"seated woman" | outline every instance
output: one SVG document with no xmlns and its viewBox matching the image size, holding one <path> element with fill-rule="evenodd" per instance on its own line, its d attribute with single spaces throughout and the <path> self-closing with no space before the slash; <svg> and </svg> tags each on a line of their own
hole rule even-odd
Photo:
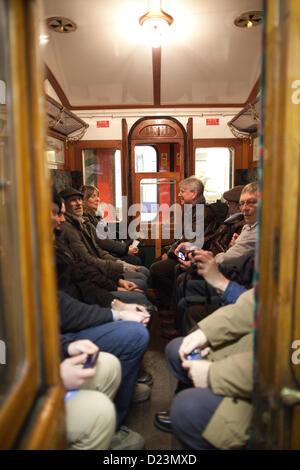
<svg viewBox="0 0 300 470">
<path fill-rule="evenodd" d="M 102 249 L 107 250 L 111 254 L 130 264 L 137 265 L 141 265 L 141 259 L 137 256 L 139 249 L 132 245 L 132 240 L 125 242 L 108 238 L 99 237 L 99 231 L 96 231 L 99 239 L 99 244 Z M 107 231 L 106 224 L 101 216 L 96 214 L 100 200 L 98 187 L 90 185 L 83 185 L 80 190 L 83 194 L 83 208 L 84 212 L 83 215 L 88 218 L 91 223 L 97 228 L 99 222 L 103 227 L 102 233 Z"/>
</svg>

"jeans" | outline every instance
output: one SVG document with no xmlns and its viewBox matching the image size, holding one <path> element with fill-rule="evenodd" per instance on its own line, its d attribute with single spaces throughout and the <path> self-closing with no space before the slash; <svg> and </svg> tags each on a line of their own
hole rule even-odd
<svg viewBox="0 0 300 470">
<path fill-rule="evenodd" d="M 172 428 L 177 438 L 183 443 L 186 448 L 196 450 L 215 449 L 211 444 L 202 437 L 202 433 L 209 422 L 212 416 L 224 397 L 223 396 L 215 395 L 208 386 L 207 388 L 194 387 L 186 372 L 181 366 L 181 361 L 178 352 L 180 346 L 183 338 L 176 338 L 167 345 L 166 351 L 166 355 L 168 366 L 173 375 L 182 382 L 190 387 L 178 393 L 172 402 L 170 416 L 171 416 Z"/>
<path fill-rule="evenodd" d="M 111 322 L 92 328 L 85 329 L 76 333 L 69 333 L 65 335 L 69 342 L 75 341 L 81 339 L 89 339 L 99 347 L 100 351 L 108 352 L 114 355 L 120 360 L 122 371 L 122 380 L 119 389 L 115 398 L 115 402 L 117 413 L 117 427 L 118 429 L 127 414 L 130 404 L 133 391 L 142 359 L 147 347 L 149 340 L 149 334 L 147 329 L 142 324 L 135 322 L 129 322 L 119 321 L 117 322 Z"/>
</svg>

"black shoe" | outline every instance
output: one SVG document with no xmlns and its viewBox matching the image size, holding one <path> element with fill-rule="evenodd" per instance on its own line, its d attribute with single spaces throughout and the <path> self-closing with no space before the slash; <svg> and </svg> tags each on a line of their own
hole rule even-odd
<svg viewBox="0 0 300 470">
<path fill-rule="evenodd" d="M 137 380 L 138 383 L 145 384 L 149 386 L 153 384 L 153 378 L 151 374 L 143 370 L 141 370 L 138 375 Z"/>
<path fill-rule="evenodd" d="M 159 429 L 165 432 L 172 433 L 173 433 L 171 423 L 171 419 L 169 413 L 170 412 L 159 412 L 155 414 L 154 421 L 154 425 Z"/>
</svg>

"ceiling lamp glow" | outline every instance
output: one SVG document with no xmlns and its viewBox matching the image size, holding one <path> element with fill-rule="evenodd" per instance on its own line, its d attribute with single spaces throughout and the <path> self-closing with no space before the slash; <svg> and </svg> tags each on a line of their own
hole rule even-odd
<svg viewBox="0 0 300 470">
<path fill-rule="evenodd" d="M 148 12 L 139 19 L 139 23 L 144 29 L 149 37 L 151 41 L 152 46 L 157 48 L 161 46 L 162 35 L 166 32 L 168 28 L 174 21 L 172 17 L 166 13 L 161 9 L 161 0 L 149 0 L 149 8 Z"/>
</svg>

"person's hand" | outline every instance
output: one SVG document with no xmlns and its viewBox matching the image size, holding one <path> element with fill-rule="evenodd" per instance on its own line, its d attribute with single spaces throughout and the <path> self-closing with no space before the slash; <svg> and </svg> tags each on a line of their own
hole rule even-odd
<svg viewBox="0 0 300 470">
<path fill-rule="evenodd" d="M 180 264 L 181 269 L 185 270 L 185 271 L 190 268 L 191 264 L 191 261 L 187 260 L 181 260 L 179 257 L 178 260 Z"/>
<path fill-rule="evenodd" d="M 77 365 L 86 363 L 87 358 L 87 354 L 84 353 L 79 355 L 65 359 L 60 365 L 60 374 L 63 382 L 66 389 L 70 390 L 77 389 L 87 380 L 91 378 L 95 375 L 96 371 L 96 367 L 90 368 L 85 369 L 76 367 Z"/>
<path fill-rule="evenodd" d="M 203 250 L 195 251 L 193 258 L 197 265 L 197 274 L 203 277 L 205 281 L 220 292 L 224 292 L 226 289 L 230 281 L 219 271 L 218 265 L 214 257 L 212 252 L 207 251 Z"/>
<path fill-rule="evenodd" d="M 239 235 L 240 234 L 234 233 L 231 240 L 229 245 L 230 247 L 234 246 L 235 243 Z"/>
<path fill-rule="evenodd" d="M 138 309 L 132 310 L 127 309 L 119 312 L 122 316 L 122 320 L 125 321 L 135 321 L 141 323 L 145 326 L 147 325 L 150 319 L 150 314 L 145 309 L 137 310 Z M 118 312 L 117 315 L 118 317 Z"/>
<path fill-rule="evenodd" d="M 199 348 L 202 349 L 207 347 L 208 345 L 208 341 L 206 336 L 201 329 L 197 329 L 199 330 L 194 331 L 184 338 L 178 351 L 180 357 L 182 362 L 186 360 L 187 355 L 191 353 L 195 348 Z"/>
<path fill-rule="evenodd" d="M 128 254 L 133 255 L 134 255 L 138 254 L 139 250 L 138 247 L 133 247 L 131 244 L 128 248 Z"/>
<path fill-rule="evenodd" d="M 203 360 L 186 360 L 182 362 L 182 366 L 187 372 L 189 377 L 192 381 L 195 387 L 205 388 L 209 386 L 208 380 L 209 374 L 209 370 L 212 363 L 211 361 Z"/>
<path fill-rule="evenodd" d="M 96 345 L 91 341 L 87 339 L 83 339 L 85 340 L 79 340 L 69 343 L 67 350 L 69 356 L 75 356 L 84 353 L 87 355 L 91 354 L 95 354 L 99 349 L 97 345 Z"/>
<path fill-rule="evenodd" d="M 174 252 L 177 257 L 179 251 L 181 251 L 187 255 L 185 256 L 187 256 L 189 252 L 190 252 L 196 248 L 195 245 L 190 242 L 181 242 L 176 248 Z"/>
<path fill-rule="evenodd" d="M 134 282 L 123 279 L 119 279 L 118 283 L 119 287 L 120 287 L 127 291 L 134 291 L 143 293 L 144 292 L 140 289 L 138 287 Z M 119 291 L 119 288 L 118 289 Z"/>
</svg>

